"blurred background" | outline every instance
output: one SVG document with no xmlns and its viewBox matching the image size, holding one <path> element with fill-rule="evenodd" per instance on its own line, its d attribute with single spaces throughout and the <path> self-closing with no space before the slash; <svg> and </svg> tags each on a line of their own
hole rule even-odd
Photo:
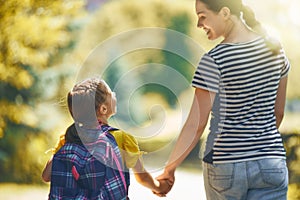
<svg viewBox="0 0 300 200">
<path fill-rule="evenodd" d="M 66 94 L 78 80 L 89 75 L 92 70 L 85 66 L 95 66 L 114 91 L 117 90 L 118 106 L 118 114 L 111 119 L 111 123 L 135 135 L 138 139 L 142 150 L 160 154 L 163 159 L 154 161 L 150 155 L 145 161 L 146 167 L 155 172 L 161 169 L 168 156 L 169 148 L 162 155 L 159 150 L 171 146 L 183 123 L 189 108 L 193 91 L 189 84 L 201 55 L 216 45 L 220 41 L 209 41 L 203 31 L 196 28 L 196 17 L 193 0 L 77 0 L 2 0 L 0 6 L 0 44 L 1 48 L 0 61 L 0 199 L 47 199 L 49 185 L 41 180 L 41 171 L 52 153 L 45 153 L 55 145 L 60 135 L 64 133 L 71 120 L 66 104 Z M 292 65 L 289 75 L 286 115 L 280 129 L 287 152 L 290 179 L 289 192 L 289 200 L 300 199 L 300 115 L 300 12 L 300 0 L 244 0 L 244 3 L 253 8 L 257 17 L 265 27 L 270 35 L 280 40 Z M 185 36 L 185 39 L 179 40 L 167 34 L 159 34 L 156 39 L 160 44 L 160 48 L 147 48 L 129 52 L 121 56 L 120 49 L 131 44 L 132 40 L 121 37 L 122 34 L 138 28 L 161 28 L 161 30 L 172 30 Z M 181 166 L 179 173 L 192 179 L 194 173 L 201 180 L 201 167 L 200 162 L 202 142 L 205 138 L 205 135 L 198 145 Z M 122 39 L 122 47 L 112 45 L 109 51 L 103 51 L 98 54 L 95 48 L 117 36 Z M 179 81 L 169 74 L 168 83 L 162 82 L 166 77 L 161 66 L 167 66 L 170 72 L 176 72 L 185 82 Z M 109 65 L 101 66 L 105 52 L 115 58 Z M 171 46 L 185 52 L 183 57 L 176 53 L 164 50 Z M 134 72 L 134 80 L 127 78 L 129 72 Z M 154 68 L 148 63 L 155 63 Z M 157 80 L 152 83 L 149 78 Z M 201 187 L 201 182 L 196 188 Z"/>
</svg>

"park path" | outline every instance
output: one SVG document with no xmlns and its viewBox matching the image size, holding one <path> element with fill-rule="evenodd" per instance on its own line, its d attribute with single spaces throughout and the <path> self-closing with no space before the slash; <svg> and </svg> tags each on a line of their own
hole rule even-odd
<svg viewBox="0 0 300 200">
<path fill-rule="evenodd" d="M 202 174 L 200 170 L 194 170 L 186 168 L 179 168 L 176 172 L 176 181 L 170 193 L 165 197 L 158 197 L 154 195 L 151 191 L 145 188 L 137 183 L 132 174 L 131 179 L 131 184 L 129 194 L 131 200 L 206 200 L 205 195 Z M 0 184 L 0 200 L 47 200 L 49 189 L 49 185 L 43 186 L 18 185 L 16 184 Z M 155 177 L 159 175 L 162 172 L 160 171 L 151 174 Z"/>
<path fill-rule="evenodd" d="M 153 195 L 152 192 L 137 183 L 134 179 L 134 177 L 131 178 L 131 184 L 129 192 L 129 196 L 131 200 L 206 200 L 202 173 L 199 171 L 192 171 L 185 169 L 179 168 L 176 172 L 176 179 L 175 184 L 169 194 L 165 197 L 161 198 Z M 154 177 L 160 174 L 160 172 L 153 173 Z"/>
</svg>

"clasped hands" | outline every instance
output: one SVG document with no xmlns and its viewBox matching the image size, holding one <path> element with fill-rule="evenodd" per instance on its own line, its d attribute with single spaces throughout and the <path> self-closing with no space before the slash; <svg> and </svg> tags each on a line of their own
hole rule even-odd
<svg viewBox="0 0 300 200">
<path fill-rule="evenodd" d="M 154 194 L 160 197 L 165 197 L 167 193 L 171 190 L 174 184 L 175 180 L 175 178 L 174 173 L 169 173 L 165 171 L 164 172 L 164 173 L 155 178 L 159 183 L 159 187 L 154 191 L 152 191 Z"/>
</svg>

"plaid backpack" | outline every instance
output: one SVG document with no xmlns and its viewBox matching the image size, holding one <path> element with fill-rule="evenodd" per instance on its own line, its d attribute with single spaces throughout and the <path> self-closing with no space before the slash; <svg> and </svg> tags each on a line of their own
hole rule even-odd
<svg viewBox="0 0 300 200">
<path fill-rule="evenodd" d="M 55 154 L 53 158 L 51 180 L 49 199 L 61 199 L 96 200 L 122 200 L 127 198 L 126 180 L 123 169 L 121 155 L 119 149 L 113 136 L 107 132 L 112 128 L 110 127 L 103 129 L 78 129 L 83 134 L 79 134 L 84 145 L 72 143 L 67 143 Z"/>
</svg>

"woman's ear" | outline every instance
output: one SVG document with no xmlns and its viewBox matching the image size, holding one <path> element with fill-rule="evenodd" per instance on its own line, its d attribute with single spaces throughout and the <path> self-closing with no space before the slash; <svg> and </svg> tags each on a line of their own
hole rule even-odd
<svg viewBox="0 0 300 200">
<path fill-rule="evenodd" d="M 224 17 L 225 20 L 229 19 L 229 18 L 231 14 L 231 12 L 229 8 L 227 7 L 223 7 L 220 11 L 221 16 Z"/>
</svg>

